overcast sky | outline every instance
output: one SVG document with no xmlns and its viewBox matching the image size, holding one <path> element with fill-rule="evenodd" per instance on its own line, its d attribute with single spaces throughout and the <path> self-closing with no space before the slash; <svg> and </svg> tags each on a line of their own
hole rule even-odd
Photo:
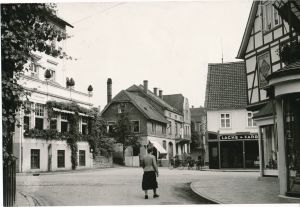
<svg viewBox="0 0 300 207">
<path fill-rule="evenodd" d="M 175 94 L 180 93 L 189 99 L 190 106 L 204 106 L 207 69 L 207 63 L 220 63 L 223 49 L 224 62 L 238 61 L 235 58 L 237 54 L 251 7 L 252 0 L 239 1 L 234 1 L 156 2 L 125 2 L 63 3 L 58 4 L 58 15 L 70 23 L 75 27 L 67 30 L 72 37 L 67 41 L 67 53 L 77 59 L 77 61 L 66 61 L 65 66 L 69 77 L 73 77 L 76 83 L 75 89 L 86 92 L 90 83 L 94 89 L 94 96 L 92 100 L 95 106 L 100 106 L 102 110 L 106 104 L 106 84 L 107 78 L 112 78 L 113 97 L 121 90 L 125 89 L 134 84 L 142 84 L 144 80 L 148 80 L 150 90 L 156 87 L 163 90 L 163 94 Z"/>
</svg>

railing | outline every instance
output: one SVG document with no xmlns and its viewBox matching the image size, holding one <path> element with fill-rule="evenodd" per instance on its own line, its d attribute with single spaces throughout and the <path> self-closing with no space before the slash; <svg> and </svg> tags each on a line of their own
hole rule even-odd
<svg viewBox="0 0 300 207">
<path fill-rule="evenodd" d="M 6 164 L 3 164 L 3 206 L 14 206 L 16 198 L 16 162 L 17 161 L 13 160 Z"/>
</svg>

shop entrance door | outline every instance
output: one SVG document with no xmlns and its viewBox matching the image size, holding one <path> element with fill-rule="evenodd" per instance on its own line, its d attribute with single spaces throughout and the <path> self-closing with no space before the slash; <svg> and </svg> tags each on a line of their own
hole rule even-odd
<svg viewBox="0 0 300 207">
<path fill-rule="evenodd" d="M 209 168 L 212 169 L 218 169 L 219 167 L 219 155 L 218 142 L 209 142 Z"/>
<path fill-rule="evenodd" d="M 221 168 L 243 168 L 243 145 L 242 141 L 224 141 L 220 143 L 221 153 Z"/>
<path fill-rule="evenodd" d="M 258 141 L 245 141 L 245 167 L 248 168 L 259 168 L 259 165 L 257 165 L 259 158 L 259 152 Z"/>
</svg>

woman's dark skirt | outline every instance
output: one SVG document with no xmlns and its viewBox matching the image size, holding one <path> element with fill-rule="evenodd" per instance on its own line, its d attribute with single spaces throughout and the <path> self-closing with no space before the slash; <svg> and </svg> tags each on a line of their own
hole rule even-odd
<svg viewBox="0 0 300 207">
<path fill-rule="evenodd" d="M 146 171 L 146 173 L 145 171 L 143 175 L 142 188 L 144 190 L 155 189 L 159 186 L 158 185 L 156 178 L 156 174 L 155 171 Z"/>
</svg>

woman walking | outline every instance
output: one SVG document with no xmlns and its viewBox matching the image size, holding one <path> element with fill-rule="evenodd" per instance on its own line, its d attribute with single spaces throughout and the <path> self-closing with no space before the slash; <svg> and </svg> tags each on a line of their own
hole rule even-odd
<svg viewBox="0 0 300 207">
<path fill-rule="evenodd" d="M 156 175 L 158 177 L 159 175 L 155 157 L 152 155 L 153 151 L 153 148 L 151 147 L 150 146 L 147 150 L 148 153 L 144 158 L 142 162 L 143 169 L 144 171 L 142 185 L 142 189 L 144 190 L 145 194 L 145 199 L 148 199 L 148 190 L 152 189 L 153 191 L 153 198 L 156 198 L 160 196 L 156 193 L 156 189 L 158 188 L 158 184 L 156 179 Z"/>
</svg>

